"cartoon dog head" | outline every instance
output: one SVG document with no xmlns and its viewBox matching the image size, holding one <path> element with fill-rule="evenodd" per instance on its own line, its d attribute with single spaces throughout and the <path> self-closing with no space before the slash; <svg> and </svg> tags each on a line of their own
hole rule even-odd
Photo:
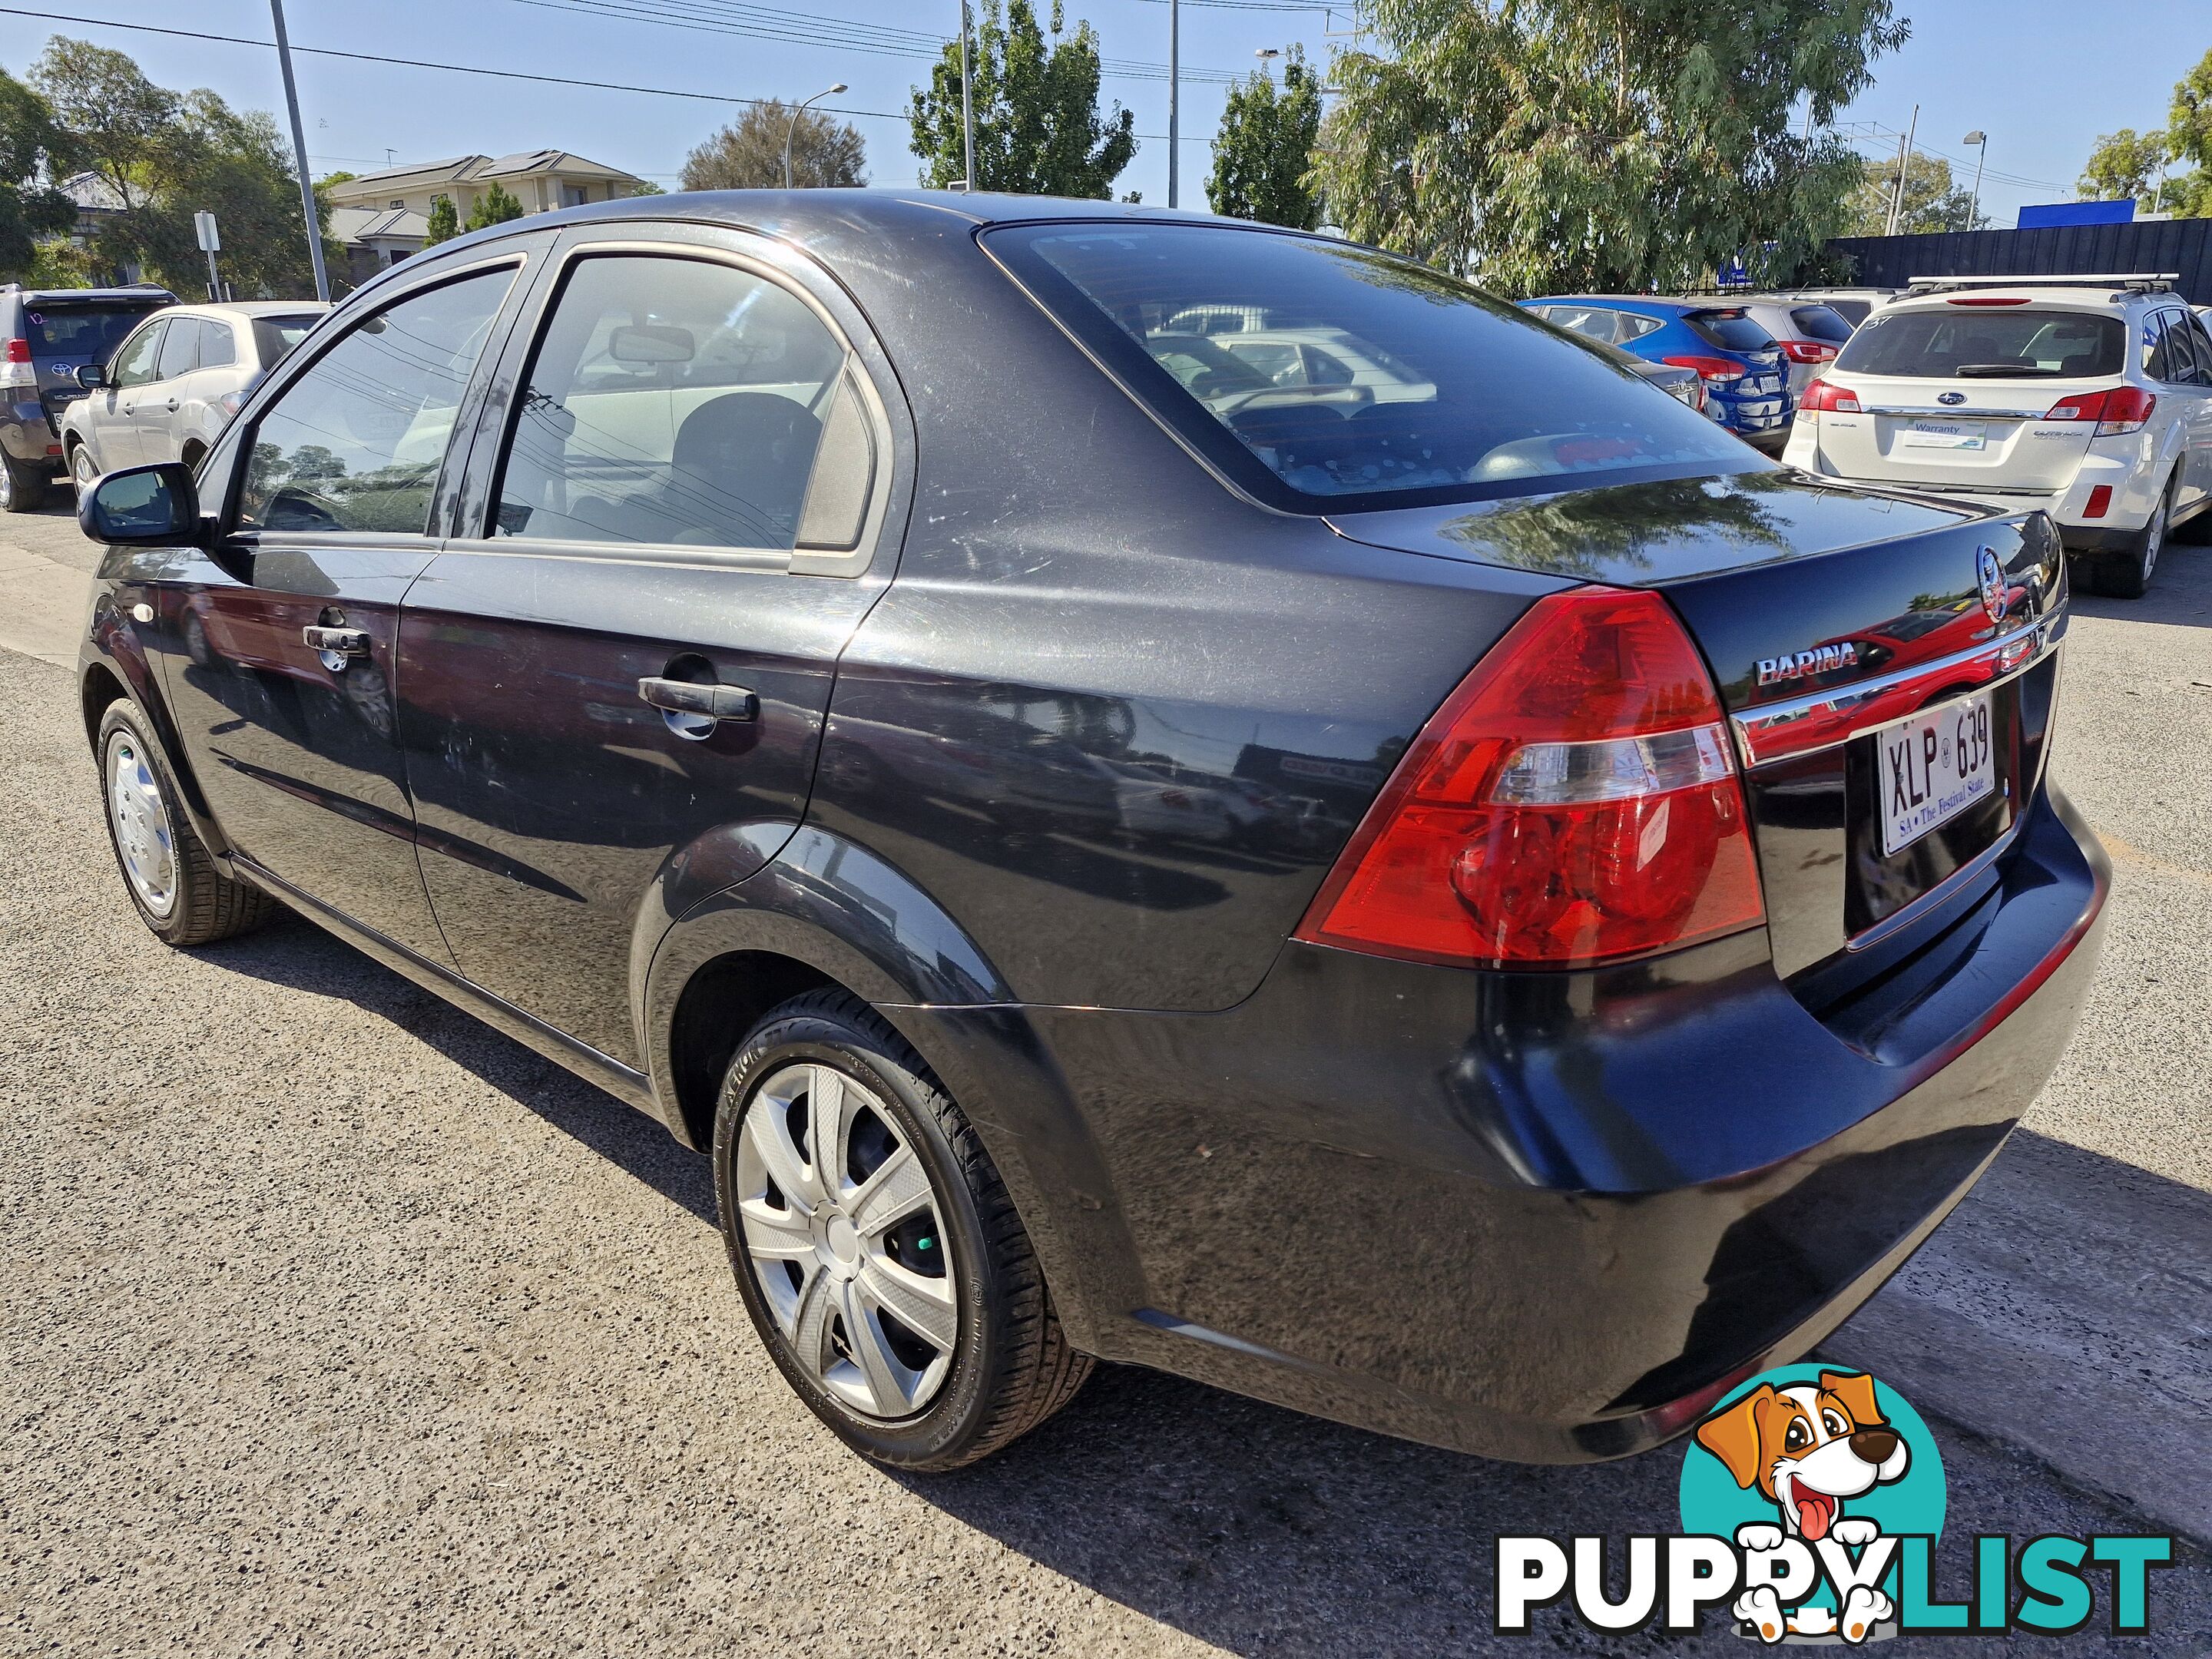
<svg viewBox="0 0 2212 1659">
<path fill-rule="evenodd" d="M 1843 1501 L 1903 1477 L 1909 1461 L 1908 1447 L 1881 1415 L 1871 1376 L 1822 1371 L 1815 1385 L 1777 1389 L 1766 1383 L 1697 1428 L 1696 1442 L 1720 1460 L 1741 1489 L 1754 1486 L 1778 1509 L 1788 1533 L 1814 1543 L 1826 1536 L 1842 1510 Z"/>
</svg>

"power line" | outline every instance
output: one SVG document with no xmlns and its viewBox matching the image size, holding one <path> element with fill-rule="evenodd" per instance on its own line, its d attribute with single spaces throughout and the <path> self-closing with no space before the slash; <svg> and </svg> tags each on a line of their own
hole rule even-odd
<svg viewBox="0 0 2212 1659">
<path fill-rule="evenodd" d="M 293 53 L 593 89 L 610 90 L 733 106 L 758 106 L 780 100 L 546 75 L 295 45 Z M 13 15 L 49 23 L 59 22 L 275 50 L 272 40 L 2 6 L 0 15 Z M 908 112 L 887 112 L 822 105 L 815 107 L 840 115 L 903 122 L 911 120 Z M 1150 141 L 1164 141 L 1164 135 L 1139 133 L 1133 135 Z M 1210 143 L 1205 137 L 1185 137 L 1184 143 Z"/>
</svg>

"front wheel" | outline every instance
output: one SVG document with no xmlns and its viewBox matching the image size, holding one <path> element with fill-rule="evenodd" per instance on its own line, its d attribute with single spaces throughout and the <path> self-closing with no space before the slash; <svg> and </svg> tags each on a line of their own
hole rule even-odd
<svg viewBox="0 0 2212 1659">
<path fill-rule="evenodd" d="M 100 474 L 88 444 L 80 441 L 72 445 L 70 452 L 70 473 L 76 489 L 81 496 L 88 493 L 98 483 Z"/>
<path fill-rule="evenodd" d="M 721 1227 L 747 1310 L 781 1371 L 811 1410 L 856 1449 L 885 1466 L 929 1474 L 978 1462 L 1044 1420 L 1076 1394 L 1092 1364 L 1066 1343 L 1037 1261 L 997 1171 L 965 1116 L 915 1054 L 872 1009 L 841 991 L 818 991 L 792 1000 L 770 1013 L 744 1042 L 727 1071 L 718 1108 L 713 1152 Z"/>
</svg>

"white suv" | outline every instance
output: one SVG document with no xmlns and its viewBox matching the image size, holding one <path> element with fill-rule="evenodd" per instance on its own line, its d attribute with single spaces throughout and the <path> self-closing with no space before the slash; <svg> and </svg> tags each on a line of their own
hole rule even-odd
<svg viewBox="0 0 2212 1659">
<path fill-rule="evenodd" d="M 1802 398 L 1784 459 L 1812 472 L 1966 499 L 2009 511 L 2040 507 L 2056 520 L 2082 585 L 2094 592 L 2137 598 L 2148 584 L 2171 527 L 2212 506 L 2212 336 L 2163 277 L 1926 279 L 1872 314 Z"/>
</svg>

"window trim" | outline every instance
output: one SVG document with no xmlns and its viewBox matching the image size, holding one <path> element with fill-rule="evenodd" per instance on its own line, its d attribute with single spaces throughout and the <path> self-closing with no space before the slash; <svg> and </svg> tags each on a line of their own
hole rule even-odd
<svg viewBox="0 0 2212 1659">
<path fill-rule="evenodd" d="M 492 429 L 475 432 L 472 444 L 489 444 L 479 523 L 456 526 L 455 550 L 494 556 L 546 557 L 680 568 L 726 569 L 852 577 L 863 574 L 872 563 L 890 514 L 895 439 L 882 398 L 849 332 L 819 300 L 774 264 L 744 252 L 699 241 L 616 237 L 578 240 L 555 251 L 527 319 L 527 337 L 519 347 L 507 409 Z M 860 535 L 853 550 L 716 547 L 680 543 L 621 543 L 494 534 L 492 529 L 521 403 L 520 393 L 552 325 L 568 280 L 580 261 L 609 258 L 646 257 L 720 264 L 762 280 L 799 300 L 821 322 L 844 354 L 830 384 L 848 380 L 858 388 L 876 444 L 876 465 Z M 800 505 L 800 523 L 812 492 L 812 472 Z"/>
<path fill-rule="evenodd" d="M 308 353 L 313 336 L 284 356 L 256 392 L 251 409 L 225 428 L 222 441 L 231 447 L 229 474 L 216 523 L 220 538 L 254 544 L 265 535 L 310 539 L 315 545 L 388 544 L 399 538 L 433 544 L 445 539 L 437 511 L 459 462 L 465 465 L 468 449 L 458 441 L 472 433 L 476 419 L 470 396 L 481 385 L 503 349 L 505 336 L 498 332 L 498 321 L 528 282 L 531 249 L 502 247 L 480 258 L 439 270 L 365 307 Z M 504 267 L 514 272 L 492 320 L 494 337 L 488 337 L 457 407 L 455 424 L 432 488 L 425 528 L 418 532 L 367 531 L 274 531 L 238 524 L 239 502 L 261 423 L 293 386 L 364 323 L 422 295 Z"/>
</svg>

